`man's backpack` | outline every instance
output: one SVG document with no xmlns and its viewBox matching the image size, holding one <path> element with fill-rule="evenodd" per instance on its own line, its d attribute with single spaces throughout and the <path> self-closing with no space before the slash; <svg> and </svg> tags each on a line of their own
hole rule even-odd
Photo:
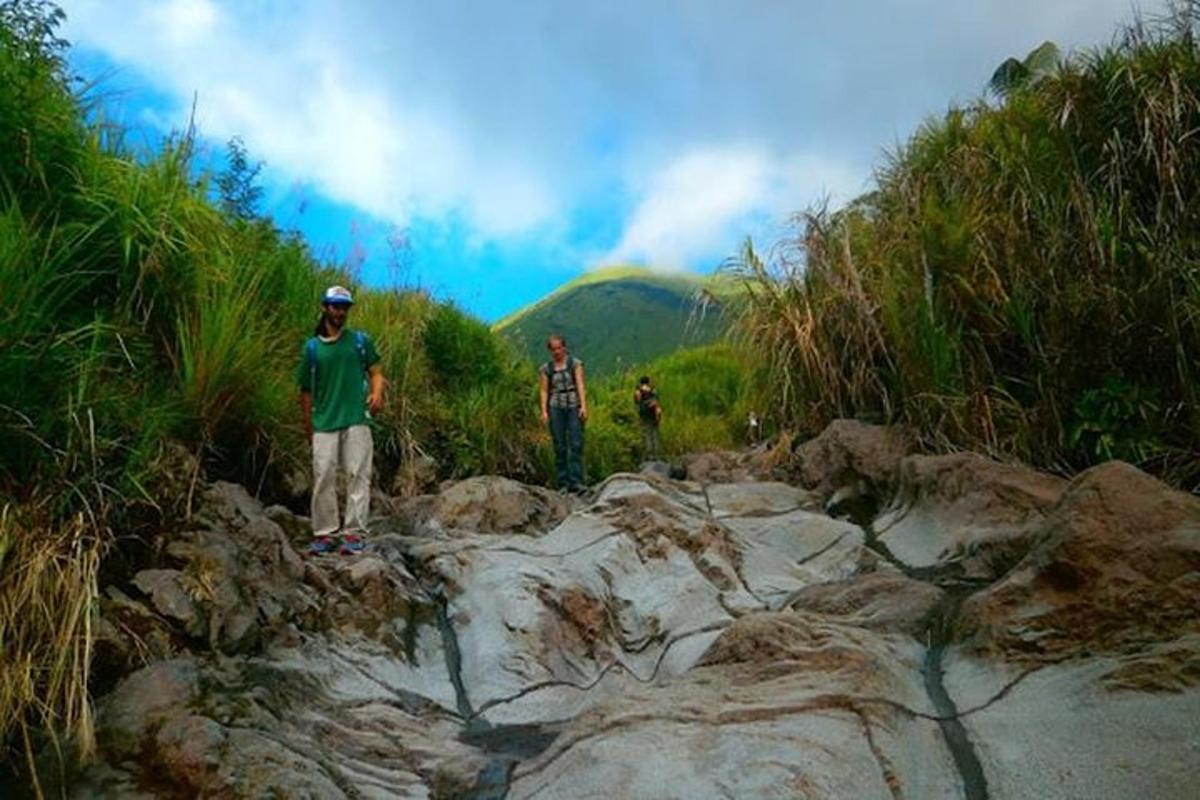
<svg viewBox="0 0 1200 800">
<path fill-rule="evenodd" d="M 639 414 L 642 419 L 648 421 L 656 421 L 657 417 L 656 410 L 659 404 L 659 400 L 657 395 L 652 389 L 643 389 L 639 388 L 637 405 Z"/>
<path fill-rule="evenodd" d="M 315 397 L 317 382 L 317 349 L 320 343 L 318 337 L 314 336 L 309 338 L 306 344 L 306 357 L 310 377 L 309 390 Z M 365 374 L 369 368 L 367 362 L 368 358 L 365 333 L 359 330 L 351 330 L 356 351 L 358 353 L 364 374 L 364 386 L 366 381 Z"/>
</svg>

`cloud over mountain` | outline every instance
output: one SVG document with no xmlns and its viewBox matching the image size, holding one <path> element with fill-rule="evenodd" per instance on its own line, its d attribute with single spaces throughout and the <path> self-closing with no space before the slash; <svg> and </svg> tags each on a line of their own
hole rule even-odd
<svg viewBox="0 0 1200 800">
<path fill-rule="evenodd" d="M 1023 0 L 799 3 L 780 0 L 664 2 L 388 2 L 384 0 L 219 3 L 214 0 L 132 0 L 118 5 L 102 0 L 70 0 L 66 36 L 126 66 L 173 101 L 168 117 L 181 126 L 197 95 L 201 130 L 218 141 L 236 134 L 280 176 L 391 222 L 459 215 L 484 239 L 561 230 L 561 218 L 603 193 L 619 193 L 624 214 L 607 256 L 696 265 L 721 259 L 739 239 L 830 193 L 842 200 L 863 188 L 881 146 L 904 138 L 923 116 L 979 93 L 998 61 L 1052 38 L 1066 47 L 1103 41 L 1129 12 L 1129 0 Z"/>
</svg>

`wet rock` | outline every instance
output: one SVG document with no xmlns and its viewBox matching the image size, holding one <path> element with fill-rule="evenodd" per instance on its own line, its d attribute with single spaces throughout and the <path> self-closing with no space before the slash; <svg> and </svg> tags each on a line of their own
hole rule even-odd
<svg viewBox="0 0 1200 800">
<path fill-rule="evenodd" d="M 874 529 L 880 540 L 896 558 L 912 568 L 927 568 L 957 562 L 970 577 L 994 579 L 1008 570 L 1029 549 L 1030 537 L 1058 501 L 1066 484 L 1063 479 L 1026 468 L 1003 464 L 975 454 L 959 453 L 939 456 L 910 456 L 900 463 L 897 493 L 890 507 L 874 521 Z"/>
<path fill-rule="evenodd" d="M 1070 483 L 1059 502 L 1033 534 L 1039 543 L 1004 579 L 966 601 L 959 624 L 959 634 L 979 650 L 1019 662 L 1034 662 L 1126 651 L 1200 631 L 1200 499 L 1172 489 L 1127 464 L 1111 462 L 1084 472 Z"/>
<path fill-rule="evenodd" d="M 853 486 L 857 495 L 873 497 L 876 502 L 886 501 L 895 485 L 900 461 L 914 449 L 911 437 L 899 428 L 873 425 L 846 419 L 831 422 L 819 436 L 802 444 L 796 451 L 789 467 L 801 485 L 827 498 L 844 487 Z"/>
</svg>

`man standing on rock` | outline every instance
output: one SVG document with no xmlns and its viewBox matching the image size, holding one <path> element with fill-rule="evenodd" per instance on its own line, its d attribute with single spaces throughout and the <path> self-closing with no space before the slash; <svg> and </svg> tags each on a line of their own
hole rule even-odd
<svg viewBox="0 0 1200 800">
<path fill-rule="evenodd" d="M 313 476 L 311 519 L 314 537 L 309 549 L 310 555 L 337 551 L 346 554 L 362 551 L 368 523 L 373 451 L 373 441 L 369 421 L 370 413 L 379 411 L 383 404 L 384 377 L 379 365 L 380 356 L 367 333 L 345 327 L 353 299 L 346 287 L 331 286 L 322 297 L 322 314 L 313 337 L 305 342 L 297 372 L 304 426 L 312 444 Z M 338 510 L 337 479 L 339 466 L 348 478 L 344 525 Z"/>
<path fill-rule="evenodd" d="M 584 492 L 584 480 L 582 459 L 584 424 L 588 414 L 583 362 L 569 354 L 565 338 L 560 334 L 552 334 L 546 342 L 552 358 L 540 367 L 540 403 L 543 424 L 548 422 L 554 446 L 558 488 L 562 491 L 578 494 Z"/>
</svg>

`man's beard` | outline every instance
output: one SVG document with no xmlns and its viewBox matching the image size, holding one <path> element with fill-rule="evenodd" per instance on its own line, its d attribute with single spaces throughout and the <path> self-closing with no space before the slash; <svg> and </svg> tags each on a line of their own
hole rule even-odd
<svg viewBox="0 0 1200 800">
<path fill-rule="evenodd" d="M 333 315 L 327 314 L 325 316 L 325 328 L 328 333 L 335 333 L 341 330 L 344 325 L 345 317 L 341 317 L 341 319 L 336 319 Z"/>
</svg>

